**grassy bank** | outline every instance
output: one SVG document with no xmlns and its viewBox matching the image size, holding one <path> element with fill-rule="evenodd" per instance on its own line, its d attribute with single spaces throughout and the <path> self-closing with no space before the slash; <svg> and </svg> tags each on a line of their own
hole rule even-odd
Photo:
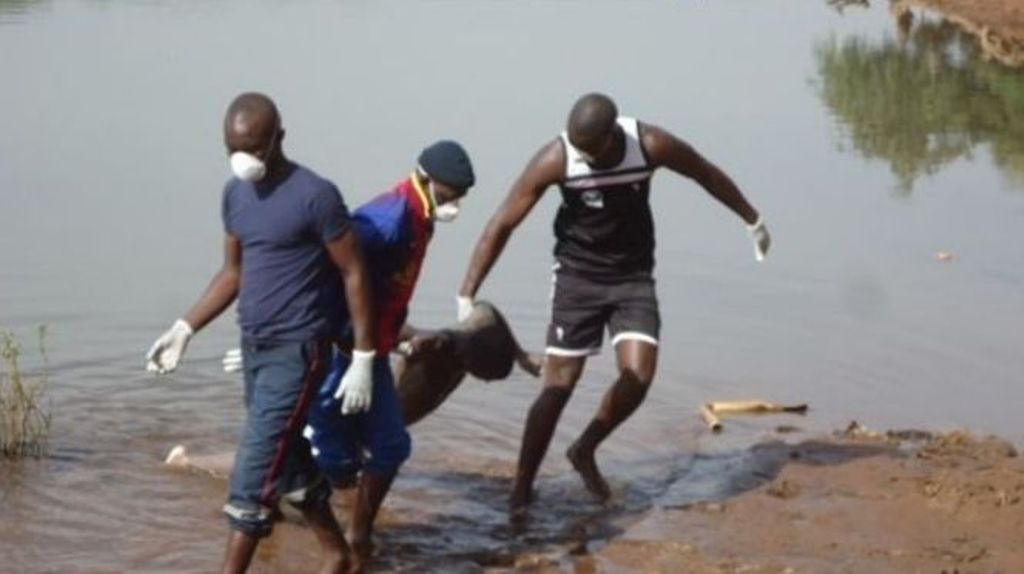
<svg viewBox="0 0 1024 574">
<path fill-rule="evenodd" d="M 9 459 L 15 459 L 30 456 L 39 458 L 46 453 L 52 413 L 44 406 L 46 389 L 48 381 L 48 364 L 45 346 L 46 328 L 41 326 L 38 331 L 38 348 L 42 361 L 42 368 L 39 374 L 28 375 L 22 372 L 19 366 L 19 359 L 22 353 L 21 346 L 13 334 L 5 331 L 0 333 L 0 357 L 2 364 L 0 375 L 0 454 Z"/>
</svg>

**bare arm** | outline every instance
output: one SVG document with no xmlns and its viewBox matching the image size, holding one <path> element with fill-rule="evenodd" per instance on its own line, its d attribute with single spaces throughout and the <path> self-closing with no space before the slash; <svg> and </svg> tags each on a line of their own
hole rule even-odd
<svg viewBox="0 0 1024 574">
<path fill-rule="evenodd" d="M 688 144 L 665 130 L 649 124 L 641 125 L 643 143 L 651 163 L 656 167 L 664 167 L 696 181 L 711 195 L 742 218 L 748 224 L 754 224 L 760 215 L 748 202 L 740 190 L 727 174 L 702 156 Z"/>
<path fill-rule="evenodd" d="M 554 140 L 537 152 L 513 185 L 509 193 L 498 210 L 490 219 L 476 246 L 462 284 L 459 295 L 469 297 L 473 297 L 504 248 L 511 234 L 533 208 L 548 187 L 562 178 L 565 159 L 565 152 L 559 140 Z"/>
<path fill-rule="evenodd" d="M 197 332 L 223 312 L 235 299 L 238 292 L 240 281 L 242 250 L 240 242 L 237 238 L 229 234 L 225 234 L 224 243 L 224 261 L 221 268 L 215 275 L 200 298 L 187 313 L 184 318 L 193 331 Z"/>
<path fill-rule="evenodd" d="M 342 276 L 349 313 L 354 333 L 354 349 L 367 351 L 375 348 L 372 319 L 373 315 L 373 304 L 370 282 L 361 251 L 356 233 L 351 229 L 338 238 L 326 244 L 326 248 L 333 263 L 339 270 Z"/>
</svg>

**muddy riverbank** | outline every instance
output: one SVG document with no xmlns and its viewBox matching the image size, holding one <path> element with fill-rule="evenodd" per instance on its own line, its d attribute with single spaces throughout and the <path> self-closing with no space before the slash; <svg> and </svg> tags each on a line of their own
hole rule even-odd
<svg viewBox="0 0 1024 574">
<path fill-rule="evenodd" d="M 914 9 L 923 10 L 940 15 L 969 33 L 977 39 L 986 57 L 1014 67 L 1024 66 L 1024 2 L 1017 0 L 895 0 L 890 8 L 900 24 L 902 30 L 908 29 L 912 25 Z"/>
<path fill-rule="evenodd" d="M 601 570 L 720 573 L 847 572 L 1024 572 L 1024 464 L 1012 445 L 994 438 L 979 439 L 960 431 L 915 442 L 872 433 L 856 432 L 836 438 L 806 441 L 791 446 L 775 442 L 755 446 L 753 453 L 766 477 L 775 476 L 758 488 L 724 500 L 661 509 L 648 516 L 590 559 Z"/>
</svg>

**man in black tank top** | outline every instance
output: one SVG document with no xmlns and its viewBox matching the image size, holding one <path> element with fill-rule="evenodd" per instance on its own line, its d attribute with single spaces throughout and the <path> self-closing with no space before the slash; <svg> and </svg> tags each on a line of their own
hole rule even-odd
<svg viewBox="0 0 1024 574">
<path fill-rule="evenodd" d="M 517 476 L 510 501 L 510 511 L 519 515 L 532 500 L 532 485 L 562 411 L 581 374 L 587 357 L 600 351 L 604 328 L 608 329 L 617 357 L 619 377 L 607 392 L 596 415 L 566 454 L 590 491 L 603 500 L 611 493 L 594 460 L 595 448 L 643 402 L 656 369 L 660 319 L 652 274 L 654 243 L 653 221 L 648 203 L 651 172 L 662 167 L 692 179 L 746 222 L 759 261 L 763 259 L 771 241 L 759 212 L 752 207 L 729 177 L 685 142 L 661 128 L 619 116 L 614 103 L 607 96 L 595 93 L 582 96 L 573 107 L 564 133 L 541 148 L 526 167 L 486 227 L 474 251 L 457 299 L 460 317 L 470 311 L 475 294 L 512 233 L 551 185 L 559 185 L 563 199 L 555 221 L 555 283 L 544 370 L 544 387 L 529 412 L 521 446 Z"/>
</svg>

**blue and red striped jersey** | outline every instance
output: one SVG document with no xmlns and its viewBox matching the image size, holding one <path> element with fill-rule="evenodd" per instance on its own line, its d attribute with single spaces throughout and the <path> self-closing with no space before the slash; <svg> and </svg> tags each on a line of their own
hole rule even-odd
<svg viewBox="0 0 1024 574">
<path fill-rule="evenodd" d="M 379 195 L 357 209 L 352 214 L 353 229 L 357 232 L 364 258 L 373 287 L 376 338 L 375 347 L 378 354 L 388 354 L 397 343 L 397 338 L 408 314 L 408 309 L 420 272 L 428 244 L 433 234 L 432 208 L 426 192 L 413 175 L 398 183 L 392 190 Z M 346 324 L 344 335 L 351 337 L 351 324 Z"/>
</svg>

